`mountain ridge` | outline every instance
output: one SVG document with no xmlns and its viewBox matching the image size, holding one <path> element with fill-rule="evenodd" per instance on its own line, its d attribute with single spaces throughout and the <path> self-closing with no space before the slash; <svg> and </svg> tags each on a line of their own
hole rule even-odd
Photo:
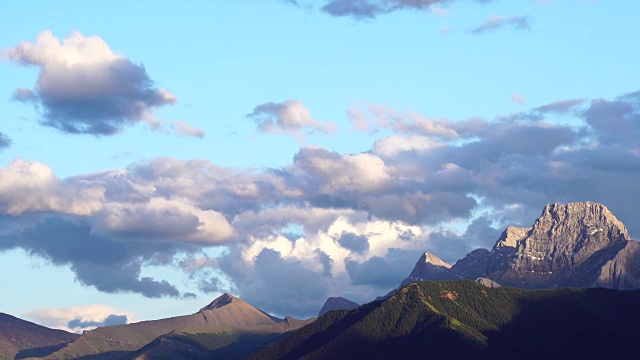
<svg viewBox="0 0 640 360">
<path fill-rule="evenodd" d="M 24 358 L 34 356 L 43 356 L 53 352 L 67 344 L 77 339 L 79 335 L 56 329 L 52 329 L 27 321 L 5 313 L 0 313 L 0 359 L 5 359 Z"/>
<path fill-rule="evenodd" d="M 539 218 L 528 228 L 510 226 L 505 229 L 491 250 L 483 249 L 474 250 L 453 264 L 425 261 L 425 256 L 440 260 L 436 256 L 427 252 L 418 261 L 414 269 L 400 285 L 403 286 L 415 281 L 426 280 L 446 280 L 487 278 L 501 285 L 533 289 L 561 287 L 603 287 L 623 290 L 640 289 L 640 244 L 629 237 L 626 227 L 604 205 L 592 202 L 553 204 L 546 205 Z"/>
<path fill-rule="evenodd" d="M 347 299 L 340 297 L 329 297 L 325 302 L 323 306 L 319 312 L 318 317 L 320 317 L 329 311 L 336 310 L 351 310 L 357 308 L 359 304 Z"/>
<path fill-rule="evenodd" d="M 50 355 L 47 359 L 65 359 L 89 356 L 98 356 L 104 360 L 125 358 L 131 354 L 135 358 L 145 358 L 145 352 L 171 351 L 172 346 L 185 341 L 193 345 L 201 338 L 205 343 L 200 350 L 204 357 L 217 346 L 229 346 L 242 339 L 233 337 L 224 341 L 217 341 L 228 333 L 249 334 L 258 333 L 257 342 L 266 341 L 304 325 L 309 322 L 292 318 L 284 319 L 276 318 L 229 294 L 225 293 L 217 298 L 194 314 L 140 322 L 136 323 L 98 328 L 85 332 L 75 341 L 64 348 Z M 153 342 L 155 346 L 148 347 Z M 139 351 L 147 346 L 143 352 Z"/>
<path fill-rule="evenodd" d="M 491 288 L 469 280 L 451 281 L 428 281 L 409 284 L 385 300 L 365 304 L 354 310 L 329 312 L 315 322 L 297 331 L 282 341 L 247 358 L 251 360 L 289 359 L 350 359 L 354 358 L 385 359 L 389 358 L 422 359 L 426 354 L 434 358 L 455 358 L 494 359 L 587 358 L 638 355 L 637 343 L 640 337 L 635 328 L 640 319 L 636 304 L 640 301 L 640 291 L 621 291 L 601 288 L 587 289 L 572 288 L 527 290 L 510 287 Z"/>
</svg>

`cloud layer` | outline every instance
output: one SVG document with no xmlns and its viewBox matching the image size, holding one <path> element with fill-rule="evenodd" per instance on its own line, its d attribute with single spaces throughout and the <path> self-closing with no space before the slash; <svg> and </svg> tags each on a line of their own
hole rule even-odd
<svg viewBox="0 0 640 360">
<path fill-rule="evenodd" d="M 347 155 L 320 147 L 303 146 L 286 167 L 254 170 L 218 166 L 208 161 L 159 158 L 114 170 L 59 179 L 47 165 L 31 161 L 16 160 L 0 170 L 0 249 L 22 248 L 57 265 L 71 266 L 79 282 L 106 292 L 135 292 L 147 297 L 194 296 L 174 283 L 140 275 L 146 265 L 176 266 L 187 272 L 202 293 L 231 291 L 266 311 L 299 316 L 314 315 L 328 296 L 344 296 L 364 302 L 384 293 L 401 281 L 424 250 L 432 250 L 446 261 L 454 261 L 475 247 L 490 247 L 505 225 L 530 225 L 547 203 L 577 201 L 603 202 L 627 225 L 633 237 L 640 236 L 635 214 L 640 197 L 640 91 L 613 99 L 561 100 L 516 114 L 507 114 L 491 119 L 463 119 L 431 118 L 374 104 L 348 111 L 373 129 L 391 133 L 374 141 L 368 152 Z M 218 248 L 219 256 L 207 256 L 202 249 Z"/>
<path fill-rule="evenodd" d="M 34 43 L 24 42 L 2 51 L 2 58 L 24 66 L 34 66 L 40 69 L 34 89 L 19 88 L 14 91 L 13 99 L 19 101 L 33 104 L 40 114 L 42 124 L 70 134 L 113 135 L 137 123 L 145 123 L 154 129 L 162 128 L 162 122 L 154 117 L 154 112 L 158 107 L 176 104 L 177 98 L 165 89 L 156 87 L 146 71 L 143 65 L 134 63 L 120 54 L 114 53 L 101 37 L 93 36 L 87 37 L 76 31 L 61 41 L 48 30 L 41 32 Z M 183 123 L 177 121 L 174 126 L 176 132 L 187 135 L 203 136 L 201 131 L 194 129 Z"/>
</svg>

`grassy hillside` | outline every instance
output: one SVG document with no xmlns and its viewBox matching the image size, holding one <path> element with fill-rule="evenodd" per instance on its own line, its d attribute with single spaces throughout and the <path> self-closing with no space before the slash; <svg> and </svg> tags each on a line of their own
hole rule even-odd
<svg viewBox="0 0 640 360">
<path fill-rule="evenodd" d="M 591 358 L 595 356 L 640 356 L 640 350 L 636 345 L 640 339 L 636 326 L 640 320 L 640 291 L 623 292 L 603 289 L 566 289 L 529 291 L 513 288 L 488 288 L 471 281 L 453 281 L 449 282 L 422 282 L 409 285 L 387 300 L 369 303 L 353 311 L 331 311 L 313 323 L 295 332 L 285 340 L 255 355 L 250 359 L 344 359 L 357 357 L 374 359 L 395 358 L 423 358 L 427 357 L 528 359 L 553 358 Z"/>
<path fill-rule="evenodd" d="M 215 329 L 211 328 L 195 328 L 173 332 L 159 337 L 139 350 L 132 353 L 124 358 L 137 360 L 154 359 L 189 360 L 220 358 L 230 360 L 243 358 L 283 339 L 289 331 L 297 328 L 304 324 L 297 324 L 292 328 L 288 328 L 280 323 L 272 325 L 263 325 L 238 328 L 220 326 Z"/>
<path fill-rule="evenodd" d="M 241 358 L 269 345 L 286 333 L 305 325 L 309 322 L 290 318 L 280 319 L 271 316 L 243 301 L 228 294 L 224 294 L 195 314 L 117 326 L 104 327 L 84 332 L 79 339 L 47 357 L 50 360 L 82 359 L 101 360 L 138 359 L 192 359 L 207 358 L 213 355 L 222 354 L 224 359 Z"/>
<path fill-rule="evenodd" d="M 59 330 L 50 329 L 12 316 L 4 313 L 0 313 L 0 359 L 12 359 L 16 358 L 21 359 L 36 356 L 43 356 L 51 353 L 63 347 L 68 343 L 78 338 L 78 335 Z"/>
</svg>

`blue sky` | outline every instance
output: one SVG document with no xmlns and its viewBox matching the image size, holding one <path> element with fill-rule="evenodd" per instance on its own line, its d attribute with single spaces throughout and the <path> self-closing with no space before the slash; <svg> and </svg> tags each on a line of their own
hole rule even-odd
<svg viewBox="0 0 640 360">
<path fill-rule="evenodd" d="M 640 49 L 634 44 L 640 36 L 639 6 L 631 2 L 578 1 L 487 1 L 323 0 L 311 1 L 246 0 L 233 2 L 117 2 L 98 6 L 79 1 L 24 2 L 7 5 L 0 16 L 0 95 L 2 122 L 0 128 L 0 269 L 11 295 L 0 299 L 0 310 L 70 331 L 69 321 L 97 324 L 111 315 L 126 315 L 129 322 L 194 312 L 225 290 L 277 315 L 313 316 L 328 296 L 344 296 L 364 303 L 388 291 L 406 276 L 422 251 L 429 250 L 452 262 L 476 247 L 490 247 L 506 225 L 530 225 L 547 202 L 602 201 L 627 225 L 633 238 L 640 237 L 640 225 L 634 223 L 640 176 Z"/>
</svg>

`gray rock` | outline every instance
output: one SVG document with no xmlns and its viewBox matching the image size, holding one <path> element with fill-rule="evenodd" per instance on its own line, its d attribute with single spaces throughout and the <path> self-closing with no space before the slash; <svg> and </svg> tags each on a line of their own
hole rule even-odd
<svg viewBox="0 0 640 360">
<path fill-rule="evenodd" d="M 480 277 L 475 280 L 478 283 L 487 287 L 493 288 L 497 288 L 500 287 L 500 284 L 490 279 L 484 277 Z"/>
<path fill-rule="evenodd" d="M 403 282 L 401 286 L 417 281 L 434 280 L 449 280 L 456 276 L 451 271 L 451 265 L 445 262 L 438 257 L 426 251 L 420 258 L 414 267 L 413 271 L 410 274 Z"/>
<path fill-rule="evenodd" d="M 590 202 L 558 204 L 548 204 L 531 228 L 508 227 L 503 233 L 491 250 L 479 249 L 473 251 L 450 267 L 425 262 L 422 257 L 413 272 L 402 285 L 419 280 L 446 280 L 487 278 L 502 285 L 533 289 L 537 288 L 572 287 L 602 287 L 625 290 L 640 289 L 640 243 L 630 239 L 626 228 L 604 205 Z"/>
<path fill-rule="evenodd" d="M 339 297 L 329 297 L 326 301 L 322 308 L 319 312 L 318 317 L 320 317 L 329 311 L 334 310 L 351 310 L 356 308 L 360 305 L 345 298 Z"/>
</svg>

